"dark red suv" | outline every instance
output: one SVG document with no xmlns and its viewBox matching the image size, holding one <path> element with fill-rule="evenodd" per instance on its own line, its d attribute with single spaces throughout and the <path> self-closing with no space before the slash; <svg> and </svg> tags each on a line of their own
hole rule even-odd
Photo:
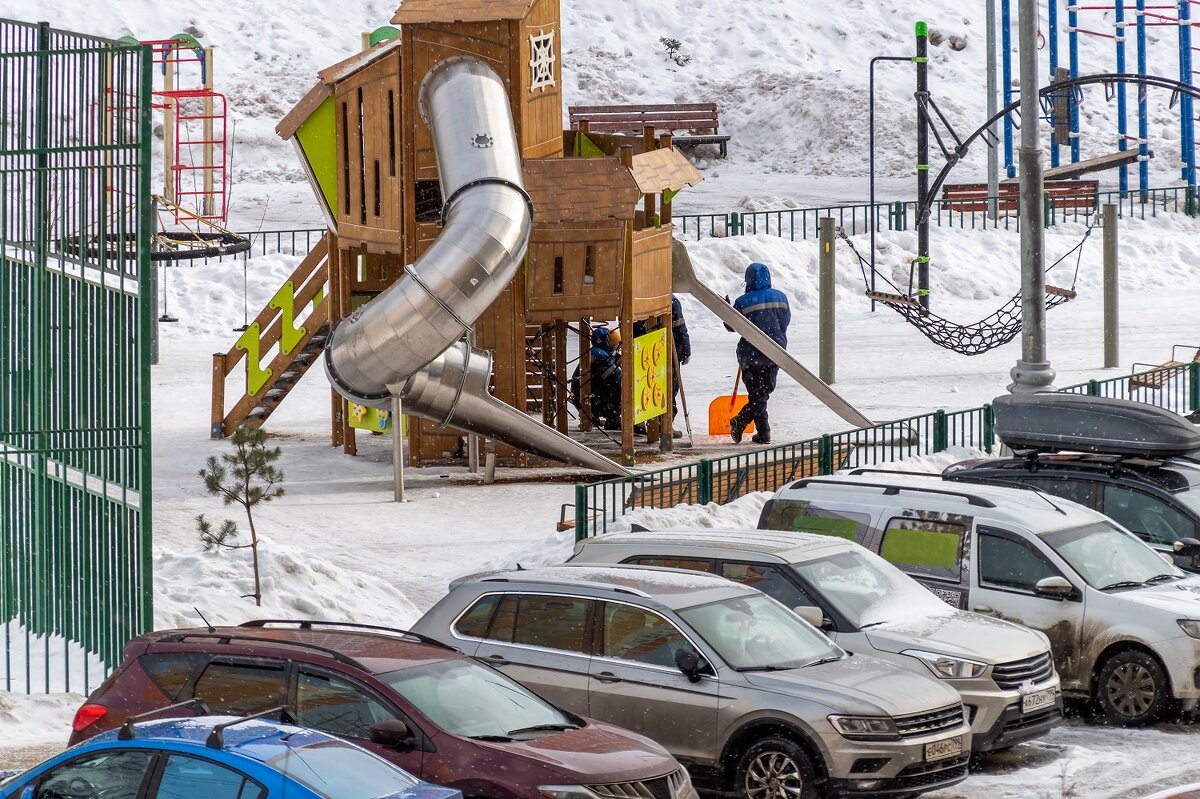
<svg viewBox="0 0 1200 799">
<path fill-rule="evenodd" d="M 127 716 L 198 698 L 210 713 L 246 715 L 283 705 L 298 724 L 352 740 L 428 781 L 460 789 L 467 799 L 697 799 L 686 772 L 661 746 L 635 733 L 558 709 L 503 674 L 427 637 L 401 630 L 329 622 L 255 621 L 236 627 L 185 629 L 148 633 L 128 643 L 121 666 L 91 696 L 75 715 L 71 745 L 119 725 Z M 189 706 L 162 715 L 187 715 L 195 711 Z"/>
</svg>

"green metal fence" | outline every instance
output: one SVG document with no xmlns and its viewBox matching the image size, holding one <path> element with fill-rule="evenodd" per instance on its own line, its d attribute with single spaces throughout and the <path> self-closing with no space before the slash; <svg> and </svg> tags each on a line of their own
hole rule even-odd
<svg viewBox="0 0 1200 799">
<path fill-rule="evenodd" d="M 991 405 L 950 412 L 942 410 L 797 442 L 738 454 L 726 458 L 701 461 L 575 487 L 575 534 L 578 539 L 607 532 L 611 523 L 633 510 L 644 508 L 667 508 L 683 503 L 726 503 L 755 491 L 772 490 L 801 477 L 830 474 L 839 469 L 875 466 L 906 458 L 937 453 L 952 446 L 971 447 L 992 453 L 995 443 Z M 1200 409 L 1200 361 L 1066 387 L 1063 392 L 1136 400 L 1185 414 Z"/>
<path fill-rule="evenodd" d="M 151 63 L 148 49 L 39 26 L 0 19 L 0 259 L 0 625 L 4 659 L 0 664 L 0 689 L 15 691 L 89 691 L 118 660 L 124 641 L 151 625 L 149 362 L 151 320 L 149 242 L 151 220 L 149 198 Z"/>
</svg>

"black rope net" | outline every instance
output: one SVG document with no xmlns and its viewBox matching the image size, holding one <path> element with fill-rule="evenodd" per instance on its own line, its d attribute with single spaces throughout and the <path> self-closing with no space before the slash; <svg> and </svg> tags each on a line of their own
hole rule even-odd
<svg viewBox="0 0 1200 799">
<path fill-rule="evenodd" d="M 979 355 L 1001 346 L 1012 340 L 1022 329 L 1022 296 L 1019 292 L 992 314 L 971 324 L 956 323 L 923 308 L 918 299 L 904 293 L 860 254 L 844 230 L 839 228 L 838 233 L 858 259 L 867 289 L 867 296 L 897 312 L 935 345 L 966 356 Z M 1083 247 L 1095 226 L 1089 225 L 1079 243 L 1047 268 L 1047 273 L 1074 254 L 1076 258 L 1075 272 L 1070 289 L 1047 285 L 1045 295 L 1045 307 L 1047 311 L 1076 298 L 1075 288 Z M 871 291 L 870 271 L 892 288 L 894 293 Z"/>
</svg>

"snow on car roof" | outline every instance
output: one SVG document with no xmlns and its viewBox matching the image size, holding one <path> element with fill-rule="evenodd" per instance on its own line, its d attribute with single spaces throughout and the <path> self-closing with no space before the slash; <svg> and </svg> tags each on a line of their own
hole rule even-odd
<svg viewBox="0 0 1200 799">
<path fill-rule="evenodd" d="M 644 530 L 615 532 L 584 540 L 583 546 L 614 544 L 668 544 L 679 547 L 742 550 L 777 556 L 785 562 L 801 556 L 806 559 L 820 551 L 841 550 L 858 547 L 855 543 L 839 537 L 806 532 L 734 529 L 683 529 Z"/>
<path fill-rule="evenodd" d="M 591 588 L 608 588 L 651 598 L 669 607 L 685 607 L 726 597 L 759 593 L 754 589 L 734 583 L 716 575 L 696 571 L 654 567 L 619 565 L 566 565 L 494 573 L 478 579 L 486 581 L 521 582 L 573 586 L 584 584 Z"/>
</svg>

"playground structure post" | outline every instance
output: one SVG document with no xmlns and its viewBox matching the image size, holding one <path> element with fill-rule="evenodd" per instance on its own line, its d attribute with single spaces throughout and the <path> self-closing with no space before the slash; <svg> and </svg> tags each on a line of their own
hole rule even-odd
<svg viewBox="0 0 1200 799">
<path fill-rule="evenodd" d="M 394 501 L 400 503 L 406 502 L 405 489 L 404 440 L 402 418 L 402 400 L 398 394 L 392 393 L 391 405 L 393 440 L 394 490 Z"/>
<path fill-rule="evenodd" d="M 836 269 L 835 226 L 833 217 L 820 217 L 819 222 L 819 374 L 821 380 L 828 384 L 835 383 L 835 306 L 836 284 L 835 277 Z"/>
<path fill-rule="evenodd" d="M 1120 74 L 1126 73 L 1126 43 L 1125 0 L 1117 0 L 1114 6 L 1115 13 L 1114 34 L 1116 53 L 1116 71 Z M 1124 83 L 1119 83 L 1116 88 L 1117 96 L 1118 150 L 1124 153 L 1128 148 L 1128 131 L 1127 88 Z M 1118 168 L 1120 198 L 1127 196 L 1129 190 L 1128 179 L 1128 167 L 1124 164 Z"/>
<path fill-rule="evenodd" d="M 875 238 L 877 226 L 875 180 L 875 64 L 882 61 L 911 62 L 911 57 L 889 56 L 878 56 L 871 59 L 869 68 L 869 202 L 871 210 L 870 217 L 870 264 L 872 268 L 870 279 L 870 288 L 873 293 L 876 289 L 875 252 Z M 871 311 L 876 311 L 876 301 L 871 299 Z M 893 225 L 893 229 L 903 229 L 897 228 Z"/>
<path fill-rule="evenodd" d="M 928 85 L 928 26 L 923 20 L 916 24 L 916 54 L 915 58 L 917 78 L 916 102 L 917 108 L 917 199 L 919 208 L 925 208 L 927 204 L 929 181 L 929 133 L 926 115 L 926 107 L 929 96 Z M 923 309 L 929 310 L 929 220 L 927 215 L 918 220 L 918 289 L 919 301 Z"/>
<path fill-rule="evenodd" d="M 1139 88 L 1138 99 L 1138 149 L 1140 202 L 1144 204 L 1148 200 L 1149 174 L 1149 146 L 1148 142 L 1149 132 L 1147 91 Z M 1137 74 L 1143 78 L 1147 73 L 1147 61 L 1146 0 L 1137 0 L 1136 6 L 1137 58 Z"/>
<path fill-rule="evenodd" d="M 1040 119 L 1037 36 L 1038 32 L 1038 0 L 1019 0 L 1020 101 L 1021 135 L 1019 151 L 1020 183 L 1020 203 L 1019 207 L 1022 285 L 1022 355 L 1011 371 L 1013 382 L 1007 389 L 1014 394 L 1033 393 L 1051 390 L 1055 374 L 1047 359 L 1045 335 L 1045 299 L 1042 153 L 1039 139 Z"/>
<path fill-rule="evenodd" d="M 1184 93 L 1179 98 L 1181 122 L 1181 143 L 1182 165 L 1181 175 L 1185 186 L 1196 187 L 1196 151 L 1194 97 Z M 1179 63 L 1180 83 L 1192 85 L 1192 57 L 1191 10 L 1192 0 L 1178 0 L 1178 11 Z"/>
<path fill-rule="evenodd" d="M 988 119 L 993 119 L 999 110 L 997 88 L 996 60 L 997 56 L 996 27 L 997 26 L 995 0 L 985 0 L 986 36 L 986 92 L 987 96 L 986 109 Z M 993 220 L 998 217 L 999 174 L 999 155 L 996 148 L 997 143 L 994 138 L 988 145 L 987 158 L 987 179 L 988 187 L 987 214 Z M 989 131 L 995 135 L 994 124 Z"/>
<path fill-rule="evenodd" d="M 211 95 L 206 95 L 203 100 L 203 143 L 204 165 L 213 166 L 215 156 L 214 143 L 214 103 Z M 201 216 L 211 216 L 217 213 L 214 200 L 215 176 L 212 168 L 203 170 L 203 191 L 201 209 Z M 204 47 L 203 80 L 204 89 L 211 91 L 214 89 L 213 47 Z"/>
<path fill-rule="evenodd" d="M 1119 298 L 1118 207 L 1112 203 L 1103 205 L 1102 212 L 1103 237 L 1104 357 L 1104 368 L 1119 368 Z"/>
<path fill-rule="evenodd" d="M 1011 0 L 1001 0 L 1001 50 L 1003 54 L 1002 63 L 1002 80 L 1004 87 L 1004 106 L 1007 107 L 1013 103 L 1013 84 L 1011 70 Z M 1004 148 L 1006 176 L 1011 179 L 1016 176 L 1014 160 L 1013 121 L 1011 115 L 1006 115 L 1004 119 Z"/>
</svg>

